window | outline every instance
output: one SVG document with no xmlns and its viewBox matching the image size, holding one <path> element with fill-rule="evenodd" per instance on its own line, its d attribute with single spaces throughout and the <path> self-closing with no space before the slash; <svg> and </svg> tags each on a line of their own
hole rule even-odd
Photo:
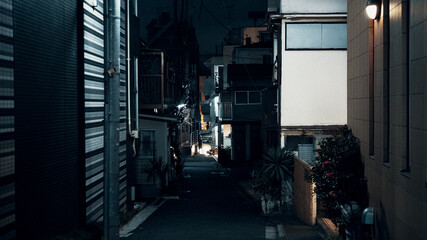
<svg viewBox="0 0 427 240">
<path fill-rule="evenodd" d="M 140 156 L 144 158 L 152 158 L 156 156 L 155 147 L 155 130 L 141 130 L 141 141 Z"/>
<path fill-rule="evenodd" d="M 286 49 L 290 50 L 309 49 L 347 49 L 347 27 L 346 23 L 287 23 L 286 26 Z"/>
<path fill-rule="evenodd" d="M 411 40 L 411 1 L 409 0 L 406 3 L 406 11 L 403 11 L 402 15 L 403 22 L 406 23 L 404 27 L 403 32 L 407 34 L 406 41 L 404 42 L 404 46 L 406 49 L 406 140 L 406 158 L 404 159 L 403 166 L 401 172 L 408 176 L 410 169 L 411 159 L 412 155 L 411 150 L 412 143 L 411 139 L 412 135 L 411 127 L 412 129 L 411 116 L 411 107 L 412 109 L 411 100 L 412 102 L 411 95 L 411 68 L 411 64 L 412 58 L 411 53 L 412 49 Z"/>
<path fill-rule="evenodd" d="M 389 14 L 390 4 L 389 0 L 383 0 L 383 37 L 384 41 L 383 54 L 384 63 L 383 86 L 383 110 L 384 108 L 383 115 L 384 120 L 383 133 L 383 163 L 389 166 L 390 158 L 390 97 L 390 76 L 389 72 L 390 66 L 390 16 Z"/>
<path fill-rule="evenodd" d="M 235 102 L 237 105 L 250 104 L 260 104 L 261 102 L 261 92 L 259 91 L 236 91 L 235 94 Z"/>
</svg>

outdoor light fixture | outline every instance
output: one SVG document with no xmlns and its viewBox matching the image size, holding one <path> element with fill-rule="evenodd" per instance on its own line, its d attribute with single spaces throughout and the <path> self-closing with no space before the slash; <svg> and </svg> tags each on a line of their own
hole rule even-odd
<svg viewBox="0 0 427 240">
<path fill-rule="evenodd" d="M 381 0 L 368 0 L 366 6 L 366 12 L 368 16 L 370 19 L 374 19 L 376 20 L 380 18 Z"/>
<path fill-rule="evenodd" d="M 88 1 L 89 5 L 93 8 L 96 8 L 98 5 L 98 0 L 90 0 Z"/>
</svg>

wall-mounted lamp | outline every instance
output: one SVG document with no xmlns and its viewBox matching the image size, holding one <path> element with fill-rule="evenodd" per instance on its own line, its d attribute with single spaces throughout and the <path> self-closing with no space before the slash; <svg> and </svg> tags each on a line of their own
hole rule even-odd
<svg viewBox="0 0 427 240">
<path fill-rule="evenodd" d="M 372 19 L 378 19 L 380 18 L 381 4 L 381 0 L 368 0 L 366 6 L 366 12 L 369 18 Z"/>
<path fill-rule="evenodd" d="M 88 3 L 92 8 L 96 8 L 98 5 L 98 0 L 89 0 Z"/>
</svg>

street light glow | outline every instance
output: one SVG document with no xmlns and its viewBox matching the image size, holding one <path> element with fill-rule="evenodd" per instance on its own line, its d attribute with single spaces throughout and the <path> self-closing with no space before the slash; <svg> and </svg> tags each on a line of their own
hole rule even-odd
<svg viewBox="0 0 427 240">
<path fill-rule="evenodd" d="M 371 19 L 375 19 L 377 15 L 377 6 L 375 5 L 368 5 L 366 8 L 366 12 L 369 18 Z"/>
</svg>

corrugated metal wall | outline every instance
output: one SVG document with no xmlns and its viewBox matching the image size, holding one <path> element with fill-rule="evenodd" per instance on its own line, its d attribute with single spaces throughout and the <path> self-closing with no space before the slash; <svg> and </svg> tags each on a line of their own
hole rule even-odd
<svg viewBox="0 0 427 240">
<path fill-rule="evenodd" d="M 102 221 L 103 214 L 104 154 L 104 102 L 105 98 L 104 85 L 104 26 L 103 5 L 104 1 L 100 0 L 98 7 L 93 8 L 88 5 L 88 1 L 84 1 L 84 67 L 85 103 L 85 145 L 86 167 L 86 219 L 88 223 L 91 222 Z M 120 196 L 120 207 L 122 211 L 126 205 L 126 140 L 127 136 L 126 131 L 126 40 L 126 14 L 125 1 L 121 1 L 121 36 L 120 99 Z"/>
<path fill-rule="evenodd" d="M 103 216 L 104 160 L 104 59 L 104 30 L 103 1 L 101 0 L 98 7 L 94 8 L 90 7 L 87 0 L 83 2 L 84 34 L 84 85 L 85 117 L 85 166 L 86 172 L 85 176 L 86 194 L 86 222 L 92 222 L 101 221 Z"/>
<path fill-rule="evenodd" d="M 87 222 L 102 221 L 103 210 L 104 146 L 104 32 L 103 1 L 99 0 L 99 6 L 94 9 L 85 2 L 83 4 L 83 19 L 84 23 L 83 38 L 84 79 L 79 79 L 78 62 L 78 8 L 75 2 L 62 2 L 36 3 L 32 1 L 21 1 L 5 0 L 0 2 L 0 239 L 14 239 L 17 229 L 20 237 L 30 236 L 35 238 L 55 235 L 57 233 L 70 230 L 78 225 L 79 213 L 84 211 L 78 207 L 79 199 L 79 152 L 84 150 L 85 162 L 85 209 Z M 122 1 L 121 62 L 121 77 L 120 162 L 120 209 L 124 209 L 126 205 L 126 100 L 125 1 Z M 79 98 L 78 81 L 84 81 L 84 123 L 78 123 L 79 115 Z M 84 126 L 84 149 L 79 149 L 78 143 L 80 124 Z M 15 223 L 15 215 L 20 216 L 19 221 Z M 17 172 L 15 177 L 15 163 Z"/>
<path fill-rule="evenodd" d="M 15 169 L 15 158 L 14 119 L 14 88 L 13 47 L 13 19 L 12 15 L 13 9 L 13 0 L 0 1 L 0 239 L 13 239 L 16 233 L 15 224 L 15 183 L 14 179 Z"/>
<path fill-rule="evenodd" d="M 119 177 L 120 181 L 119 188 L 120 210 L 124 210 L 126 208 L 127 190 L 126 171 L 127 165 L 126 156 L 126 140 L 128 135 L 127 132 L 127 123 L 126 119 L 127 107 L 127 94 L 126 89 L 127 85 L 126 60 L 127 56 L 126 55 L 126 0 L 121 0 L 121 23 L 120 46 L 120 59 L 121 57 L 120 64 L 120 104 L 120 148 L 119 152 L 120 166 L 120 170 Z"/>
</svg>

